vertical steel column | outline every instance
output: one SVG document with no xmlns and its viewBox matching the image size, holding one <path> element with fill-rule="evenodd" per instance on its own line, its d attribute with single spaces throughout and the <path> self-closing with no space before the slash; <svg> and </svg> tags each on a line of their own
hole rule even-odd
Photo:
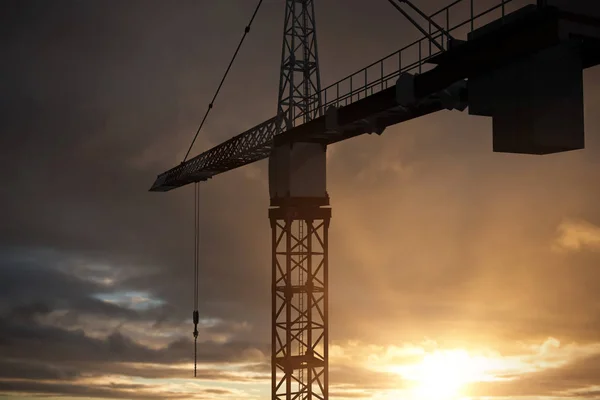
<svg viewBox="0 0 600 400">
<path fill-rule="evenodd" d="M 304 205 L 293 199 L 287 199 L 292 203 L 269 209 L 269 214 L 272 232 L 272 400 L 328 400 L 328 306 L 327 302 L 328 232 L 332 209 L 315 205 Z M 297 229 L 301 223 L 304 229 Z"/>
</svg>

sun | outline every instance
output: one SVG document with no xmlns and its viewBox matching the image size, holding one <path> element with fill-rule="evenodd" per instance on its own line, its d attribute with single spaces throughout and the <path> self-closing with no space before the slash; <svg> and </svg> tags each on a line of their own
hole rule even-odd
<svg viewBox="0 0 600 400">
<path fill-rule="evenodd" d="M 420 348 L 418 352 L 420 360 L 414 363 L 388 364 L 383 368 L 384 371 L 394 373 L 402 379 L 402 398 L 409 400 L 469 400 L 469 385 L 479 382 L 495 381 L 495 372 L 501 366 L 496 359 L 490 358 L 488 354 L 479 353 L 475 354 L 463 349 L 441 349 L 428 352 Z M 391 398 L 395 400 L 400 397 L 395 396 Z"/>
<path fill-rule="evenodd" d="M 462 398 L 462 390 L 467 383 L 477 380 L 482 371 L 478 368 L 477 363 L 466 351 L 458 350 L 450 351 L 438 351 L 425 355 L 421 363 L 415 365 L 412 378 L 416 384 L 413 390 L 413 398 L 416 400 L 458 400 Z"/>
</svg>

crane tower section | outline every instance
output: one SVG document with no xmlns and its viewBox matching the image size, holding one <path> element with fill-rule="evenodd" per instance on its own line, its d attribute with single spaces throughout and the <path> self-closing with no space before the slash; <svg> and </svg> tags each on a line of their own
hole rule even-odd
<svg viewBox="0 0 600 400">
<path fill-rule="evenodd" d="M 270 209 L 269 214 L 272 232 L 272 385 L 272 400 L 328 400 L 328 231 L 331 214 L 331 208 L 312 206 L 298 202 Z"/>
<path fill-rule="evenodd" d="M 283 118 L 282 128 L 289 129 L 295 126 L 309 121 L 321 115 L 320 80 L 315 22 L 314 0 L 286 0 L 283 41 L 277 115 Z"/>
<path fill-rule="evenodd" d="M 279 142 L 276 136 L 272 142 L 272 148 L 269 158 L 269 187 L 271 202 L 269 213 L 272 235 L 272 400 L 328 400 L 328 299 L 327 295 L 328 259 L 328 231 L 331 214 L 326 187 L 326 148 L 325 144 L 296 141 Z M 320 81 L 315 23 L 314 0 L 286 0 L 285 16 L 277 115 L 277 134 L 313 120 L 322 115 Z"/>
</svg>

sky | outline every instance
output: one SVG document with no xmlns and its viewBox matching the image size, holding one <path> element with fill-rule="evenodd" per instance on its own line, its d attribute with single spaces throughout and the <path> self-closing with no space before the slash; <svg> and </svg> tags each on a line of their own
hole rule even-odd
<svg viewBox="0 0 600 400">
<path fill-rule="evenodd" d="M 247 0 L 12 1 L 3 0 L 0 13 L 0 167 L 8 184 L 0 186 L 0 399 L 268 399 L 270 383 L 270 241 L 266 160 L 219 176 L 201 186 L 199 378 L 193 379 L 193 191 L 187 187 L 164 194 L 147 192 L 156 175 L 181 161 L 255 5 Z M 600 102 L 600 69 L 584 72 L 586 150 L 543 156 L 492 153 L 491 119 L 448 110 L 387 129 L 381 136 L 365 135 L 328 148 L 328 189 L 333 211 L 330 232 L 330 391 L 332 399 L 544 400 L 600 399 L 600 113 L 593 107 Z M 237 61 L 194 148 L 194 155 L 275 115 L 283 19 L 283 0 L 265 0 Z M 322 0 L 315 3 L 322 83 L 327 85 L 418 38 L 419 33 L 384 1 Z M 422 0 L 419 5 L 429 13 L 447 2 Z"/>
</svg>

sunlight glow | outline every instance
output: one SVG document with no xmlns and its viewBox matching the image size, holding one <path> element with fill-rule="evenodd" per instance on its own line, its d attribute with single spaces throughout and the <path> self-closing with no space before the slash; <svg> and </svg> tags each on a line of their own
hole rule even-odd
<svg viewBox="0 0 600 400">
<path fill-rule="evenodd" d="M 468 353 L 464 351 L 450 351 L 446 352 L 437 352 L 426 355 L 421 363 L 416 366 L 416 380 L 418 383 L 414 391 L 415 398 L 426 400 L 452 400 L 459 399 L 461 394 L 461 390 L 466 384 L 475 380 L 479 380 L 479 372 L 475 360 L 469 357 Z"/>
<path fill-rule="evenodd" d="M 492 380 L 493 377 L 485 374 L 489 367 L 487 358 L 470 356 L 468 352 L 463 350 L 443 350 L 425 354 L 420 362 L 415 364 L 402 366 L 390 366 L 386 370 L 393 372 L 414 383 L 412 387 L 410 398 L 416 400 L 464 400 L 463 390 L 468 383 L 480 381 Z"/>
</svg>

